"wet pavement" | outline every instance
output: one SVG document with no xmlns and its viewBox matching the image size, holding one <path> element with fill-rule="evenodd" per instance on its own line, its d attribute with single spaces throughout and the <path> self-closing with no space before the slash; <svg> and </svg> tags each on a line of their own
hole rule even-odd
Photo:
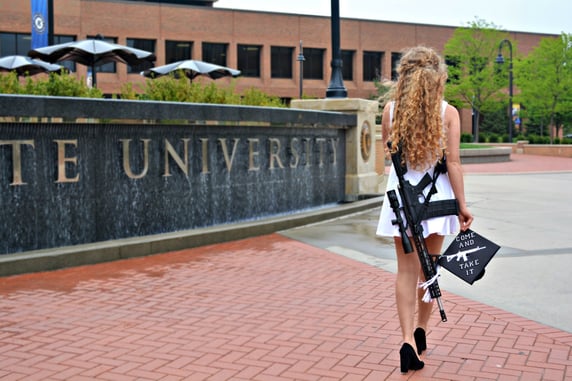
<svg viewBox="0 0 572 381">
<path fill-rule="evenodd" d="M 391 242 L 375 237 L 378 208 L 343 218 L 263 236 L 146 257 L 40 273 L 0 278 L 0 380 L 421 380 L 572 380 L 572 300 L 567 282 L 572 264 L 572 243 L 569 226 L 572 221 L 572 205 L 568 202 L 572 181 L 572 159 L 514 155 L 510 163 L 465 165 L 467 198 L 476 219 L 473 229 L 503 247 L 487 268 L 485 278 L 468 287 L 446 272 L 440 281 L 448 322 L 442 323 L 436 313 L 431 321 L 424 369 L 401 376 L 398 369 L 401 338 L 394 302 L 395 262 Z"/>
<path fill-rule="evenodd" d="M 526 174 L 466 176 L 467 200 L 475 219 L 472 229 L 502 247 L 487 268 L 485 277 L 471 286 L 445 271 L 439 284 L 444 288 L 459 295 L 510 311 L 531 319 L 572 333 L 572 293 L 569 282 L 572 266 L 572 238 L 570 234 L 572 223 L 572 204 L 564 201 L 569 197 L 572 186 L 572 173 L 536 173 Z M 376 237 L 375 231 L 379 214 L 379 207 L 369 211 L 322 224 L 316 224 L 284 232 L 287 236 L 381 268 L 396 273 L 396 263 L 392 239 Z M 451 237 L 447 237 L 444 248 L 451 242 Z M 531 191 L 532 186 L 539 191 Z"/>
</svg>

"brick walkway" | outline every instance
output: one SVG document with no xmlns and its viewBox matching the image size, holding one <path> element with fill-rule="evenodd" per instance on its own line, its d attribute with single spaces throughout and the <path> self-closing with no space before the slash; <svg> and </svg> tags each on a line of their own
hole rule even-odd
<svg viewBox="0 0 572 381">
<path fill-rule="evenodd" d="M 274 234 L 261 237 L 136 259 L 49 272 L 0 278 L 0 380 L 320 380 L 572 380 L 572 334 L 535 323 L 512 314 L 444 292 L 443 298 L 449 321 L 441 324 L 436 313 L 428 337 L 428 352 L 424 355 L 425 369 L 402 376 L 399 372 L 398 350 L 401 340 L 394 299 L 395 274 Z"/>
<path fill-rule="evenodd" d="M 562 157 L 557 157 L 534 155 L 512 154 L 510 162 L 496 163 L 470 164 L 462 165 L 465 173 L 477 174 L 480 173 L 488 174 L 501 173 L 505 174 L 510 173 L 520 173 L 525 172 L 529 173 L 538 172 L 567 172 L 572 171 L 572 158 Z"/>
<path fill-rule="evenodd" d="M 513 173 L 564 172 L 568 172 L 572 171 L 572 158 L 562 157 L 557 157 L 534 155 L 512 154 L 510 162 L 490 163 L 463 164 L 463 171 L 468 174 L 508 174 Z M 389 173 L 390 166 L 385 166 L 385 174 Z"/>
</svg>

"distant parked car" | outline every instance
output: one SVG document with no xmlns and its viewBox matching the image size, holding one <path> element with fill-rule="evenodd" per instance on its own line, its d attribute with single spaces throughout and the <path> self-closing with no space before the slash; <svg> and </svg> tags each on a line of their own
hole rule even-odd
<svg viewBox="0 0 572 381">
<path fill-rule="evenodd" d="M 567 134 L 563 136 L 565 137 L 563 138 L 572 138 L 572 134 Z"/>
</svg>

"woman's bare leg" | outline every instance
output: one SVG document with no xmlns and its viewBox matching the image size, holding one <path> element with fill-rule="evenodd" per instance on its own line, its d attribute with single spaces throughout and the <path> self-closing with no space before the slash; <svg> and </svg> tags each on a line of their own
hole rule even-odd
<svg viewBox="0 0 572 381">
<path fill-rule="evenodd" d="M 418 281 L 424 277 L 416 251 L 406 254 L 404 252 L 402 242 L 400 238 L 394 237 L 397 259 L 396 300 L 403 341 L 410 344 L 417 351 L 413 333 L 416 327 L 420 327 L 427 331 L 427 327 L 433 307 L 433 303 L 424 303 L 421 299 L 425 290 L 418 290 Z M 441 250 L 444 237 L 434 234 L 425 239 L 427 248 L 430 253 L 439 254 Z M 418 314 L 417 325 L 415 325 L 415 316 L 416 308 L 418 308 Z"/>
<path fill-rule="evenodd" d="M 414 252 L 406 254 L 404 252 L 401 238 L 394 237 L 397 259 L 396 297 L 397 309 L 404 342 L 408 343 L 416 350 L 415 341 L 413 335 L 415 320 L 415 314 L 417 298 L 417 285 L 420 268 L 420 263 L 416 253 Z"/>
</svg>

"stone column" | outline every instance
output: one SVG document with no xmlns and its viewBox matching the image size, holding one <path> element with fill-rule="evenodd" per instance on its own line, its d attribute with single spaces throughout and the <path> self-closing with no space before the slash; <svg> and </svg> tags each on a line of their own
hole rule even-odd
<svg viewBox="0 0 572 381">
<path fill-rule="evenodd" d="M 375 119 L 378 112 L 378 102 L 355 98 L 331 98 L 329 99 L 303 100 L 292 100 L 291 108 L 326 111 L 336 111 L 357 114 L 357 126 L 353 126 L 346 131 L 346 177 L 345 192 L 347 201 L 354 201 L 366 195 L 376 195 L 382 193 L 381 186 L 383 175 L 378 175 L 376 168 Z"/>
</svg>

